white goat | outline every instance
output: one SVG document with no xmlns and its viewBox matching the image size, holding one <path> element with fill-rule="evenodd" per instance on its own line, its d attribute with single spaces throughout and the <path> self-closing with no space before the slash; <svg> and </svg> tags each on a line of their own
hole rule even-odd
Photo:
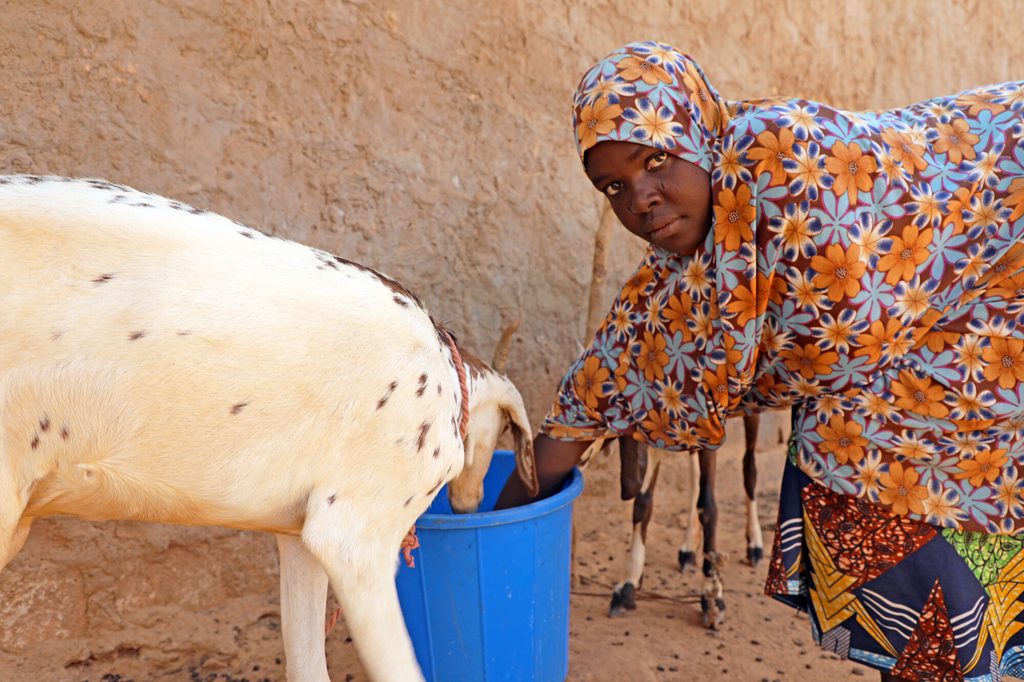
<svg viewBox="0 0 1024 682">
<path fill-rule="evenodd" d="M 402 618 L 393 579 L 402 538 L 441 488 L 471 463 L 461 433 L 468 408 L 457 345 L 402 285 L 364 267 L 166 199 L 102 181 L 14 176 L 0 178 L 0 570 L 19 551 L 34 517 L 64 514 L 92 520 L 125 519 L 263 530 L 277 534 L 281 559 L 282 623 L 291 680 L 328 680 L 323 653 L 324 606 L 328 579 L 342 605 L 351 635 L 369 676 L 376 680 L 422 680 Z M 537 489 L 528 436 L 517 454 L 520 475 Z M 530 433 L 520 403 L 510 407 L 516 429 Z"/>
</svg>

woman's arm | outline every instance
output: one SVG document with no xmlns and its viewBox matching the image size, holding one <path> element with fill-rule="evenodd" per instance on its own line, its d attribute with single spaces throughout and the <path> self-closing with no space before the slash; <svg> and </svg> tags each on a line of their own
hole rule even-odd
<svg viewBox="0 0 1024 682">
<path fill-rule="evenodd" d="M 530 502 L 547 497 L 556 492 L 566 477 L 577 463 L 592 441 L 562 441 L 551 438 L 539 433 L 533 442 L 540 493 L 536 498 L 530 496 L 519 476 L 511 475 L 496 502 L 495 510 L 524 505 Z"/>
</svg>

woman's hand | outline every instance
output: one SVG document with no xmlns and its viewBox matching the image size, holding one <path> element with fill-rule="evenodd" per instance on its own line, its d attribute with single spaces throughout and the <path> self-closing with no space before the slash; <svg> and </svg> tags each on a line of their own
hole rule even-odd
<svg viewBox="0 0 1024 682">
<path fill-rule="evenodd" d="M 539 433 L 534 440 L 534 449 L 540 493 L 536 498 L 530 496 L 519 476 L 511 476 L 499 496 L 495 510 L 524 505 L 537 499 L 546 498 L 557 491 L 566 477 L 578 462 L 592 441 L 562 441 L 551 438 Z"/>
</svg>

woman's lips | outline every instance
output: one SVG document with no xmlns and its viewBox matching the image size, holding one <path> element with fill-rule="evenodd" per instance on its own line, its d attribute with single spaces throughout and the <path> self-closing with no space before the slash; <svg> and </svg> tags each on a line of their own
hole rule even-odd
<svg viewBox="0 0 1024 682">
<path fill-rule="evenodd" d="M 669 235 L 671 232 L 679 222 L 679 218 L 676 218 L 663 224 L 659 227 L 657 227 L 648 232 L 648 238 L 652 242 Z"/>
</svg>

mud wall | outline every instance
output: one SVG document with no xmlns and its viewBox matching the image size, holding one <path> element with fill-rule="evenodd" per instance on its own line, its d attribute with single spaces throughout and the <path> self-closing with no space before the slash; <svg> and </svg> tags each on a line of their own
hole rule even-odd
<svg viewBox="0 0 1024 682">
<path fill-rule="evenodd" d="M 473 349 L 487 356 L 506 321 L 522 319 L 509 364 L 536 422 L 542 417 L 555 385 L 583 339 L 593 240 L 601 205 L 576 160 L 568 116 L 571 94 L 584 69 L 612 48 L 630 40 L 656 38 L 675 44 L 695 57 L 726 98 L 787 94 L 815 98 L 848 108 L 883 108 L 990 82 L 1024 77 L 1024 44 L 1019 35 L 1021 5 L 1013 0 L 910 0 L 894 3 L 849 0 L 835 3 L 644 0 L 628 4 L 590 0 L 491 2 L 464 0 L 209 3 L 204 0 L 161 0 L 64 3 L 47 0 L 7 0 L 0 22 L 0 171 L 101 177 L 167 195 L 370 265 L 403 281 Z M 0 679 L 83 679 L 94 664 L 146 653 L 170 667 L 214 651 L 230 665 L 238 634 L 199 636 L 236 610 L 273 608 L 277 581 L 273 543 L 266 537 L 220 531 L 46 520 L 37 524 L 26 549 L 0 577 Z M 609 300 L 643 250 L 623 229 L 614 238 L 604 296 Z"/>
</svg>

